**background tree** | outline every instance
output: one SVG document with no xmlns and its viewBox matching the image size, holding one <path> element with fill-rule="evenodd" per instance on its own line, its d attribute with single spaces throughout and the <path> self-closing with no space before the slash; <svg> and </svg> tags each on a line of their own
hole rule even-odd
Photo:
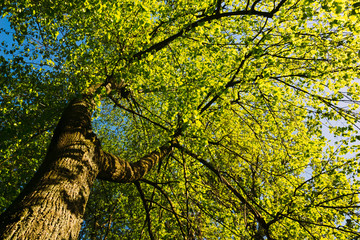
<svg viewBox="0 0 360 240">
<path fill-rule="evenodd" d="M 12 34 L 15 43 L 3 43 L 1 62 L 1 163 L 0 205 L 3 212 L 29 181 L 36 170 L 40 169 L 18 200 L 31 189 L 38 189 L 37 176 L 46 171 L 48 159 L 62 129 L 74 133 L 65 143 L 74 141 L 89 143 L 92 147 L 84 148 L 81 153 L 94 151 L 94 169 L 84 191 L 75 193 L 74 197 L 86 196 L 81 203 L 72 202 L 80 220 L 86 204 L 84 220 L 79 237 L 85 239 L 165 239 L 169 238 L 182 239 L 265 239 L 357 239 L 359 235 L 359 182 L 357 132 L 359 89 L 359 18 L 360 4 L 354 1 L 270 0 L 218 1 L 84 1 L 4 1 L 1 14 L 11 22 L 12 30 L 1 28 L 2 34 Z M 149 175 L 129 179 L 134 184 L 121 184 L 128 172 L 115 179 L 110 163 L 120 159 L 140 159 L 151 151 L 157 156 L 149 168 L 161 160 Z M 54 175 L 61 177 L 60 189 L 73 179 L 80 179 L 85 170 L 73 174 L 77 165 L 70 162 L 70 173 L 55 167 Z M 3 222 L 15 211 L 13 206 L 1 216 Z M 71 159 L 82 159 L 76 151 L 67 151 Z M 51 229 L 41 229 L 44 238 L 49 239 Z M 79 228 L 75 228 L 67 238 L 77 236 Z M 168 145 L 175 135 L 178 141 Z M 62 113 L 62 119 L 53 133 Z M 91 187 L 92 195 L 86 200 Z M 45 182 L 51 187 L 57 184 Z M 56 160 L 53 166 L 61 164 Z"/>
</svg>

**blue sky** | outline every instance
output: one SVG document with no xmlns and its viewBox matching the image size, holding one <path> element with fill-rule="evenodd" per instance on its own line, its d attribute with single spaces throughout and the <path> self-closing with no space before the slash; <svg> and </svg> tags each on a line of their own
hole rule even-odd
<svg viewBox="0 0 360 240">
<path fill-rule="evenodd" d="M 13 32 L 13 30 L 11 29 L 9 21 L 5 18 L 0 18 L 0 38 L 1 50 L 1 55 L 5 57 L 10 57 L 9 55 L 5 55 L 3 51 L 5 48 L 2 44 L 3 42 L 11 46 L 11 45 L 13 42 L 13 40 L 11 34 L 5 34 L 5 32 Z"/>
</svg>

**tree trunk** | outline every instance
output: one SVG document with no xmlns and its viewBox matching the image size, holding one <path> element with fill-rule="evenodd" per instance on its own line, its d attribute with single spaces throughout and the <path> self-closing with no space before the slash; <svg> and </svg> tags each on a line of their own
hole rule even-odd
<svg viewBox="0 0 360 240">
<path fill-rule="evenodd" d="M 91 130 L 91 121 L 92 105 L 89 100 L 84 99 L 71 102 L 64 112 L 55 131 L 45 159 L 39 170 L 18 197 L 6 211 L 0 216 L 0 227 L 1 239 L 77 239 L 81 226 L 82 218 L 90 192 L 90 188 L 96 178 L 99 171 L 98 157 L 100 149 Z"/>
<path fill-rule="evenodd" d="M 0 239 L 77 239 L 81 227 L 82 219 L 90 193 L 90 189 L 97 176 L 102 179 L 120 182 L 129 182 L 137 180 L 142 177 L 162 158 L 170 152 L 170 147 L 160 147 L 161 152 L 156 151 L 146 156 L 135 163 L 129 163 L 110 154 L 102 151 L 100 144 L 91 128 L 91 117 L 93 110 L 93 105 L 90 97 L 72 101 L 63 113 L 56 129 L 44 161 L 33 178 L 12 204 L 0 217 Z"/>
</svg>

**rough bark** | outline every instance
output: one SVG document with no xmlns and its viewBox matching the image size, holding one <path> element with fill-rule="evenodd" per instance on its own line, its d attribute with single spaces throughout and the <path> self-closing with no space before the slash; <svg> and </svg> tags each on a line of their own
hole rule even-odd
<svg viewBox="0 0 360 240">
<path fill-rule="evenodd" d="M 159 151 L 155 151 L 143 157 L 139 161 L 132 163 L 130 163 L 112 154 L 101 151 L 101 162 L 100 171 L 98 175 L 98 179 L 116 182 L 122 183 L 129 182 L 133 182 L 140 179 L 144 176 L 163 158 L 168 155 L 171 151 L 171 146 L 162 146 Z"/>
<path fill-rule="evenodd" d="M 90 194 L 90 189 L 100 171 L 99 178 L 119 182 L 129 182 L 137 180 L 142 177 L 162 158 L 170 151 L 170 147 L 163 147 L 134 163 L 129 163 L 103 151 L 98 140 L 91 128 L 91 117 L 93 110 L 93 105 L 90 97 L 82 97 L 84 98 L 72 101 L 63 113 L 56 129 L 44 161 L 35 175 L 11 206 L 0 216 L 0 239 L 77 239 L 81 227 L 82 219 L 87 201 Z"/>
</svg>

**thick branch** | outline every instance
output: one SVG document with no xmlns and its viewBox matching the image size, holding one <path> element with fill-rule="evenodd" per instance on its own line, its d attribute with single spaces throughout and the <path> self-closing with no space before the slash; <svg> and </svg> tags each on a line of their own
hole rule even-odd
<svg viewBox="0 0 360 240">
<path fill-rule="evenodd" d="M 163 146 L 159 149 L 141 158 L 139 161 L 131 163 L 116 156 L 110 153 L 102 151 L 101 155 L 101 159 L 102 165 L 99 173 L 97 178 L 103 180 L 111 181 L 115 182 L 124 183 L 133 182 L 138 180 L 142 178 L 160 161 L 170 154 L 172 150 L 172 146 L 168 144 Z"/>
</svg>

